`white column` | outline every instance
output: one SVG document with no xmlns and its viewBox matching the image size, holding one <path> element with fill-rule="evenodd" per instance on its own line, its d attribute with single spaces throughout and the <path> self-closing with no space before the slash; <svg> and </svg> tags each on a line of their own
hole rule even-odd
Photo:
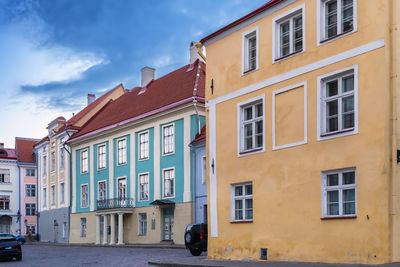
<svg viewBox="0 0 400 267">
<path fill-rule="evenodd" d="M 114 154 L 113 150 L 114 146 L 113 140 L 111 137 L 109 140 L 108 138 L 109 156 L 109 160 L 108 164 L 109 170 L 109 183 L 107 188 L 109 193 L 109 199 L 115 198 L 114 197 L 114 190 L 113 192 L 114 186 L 114 181 L 113 183 L 114 177 Z"/>
<path fill-rule="evenodd" d="M 89 150 L 89 172 L 90 178 L 89 189 L 90 195 L 89 193 L 90 198 L 90 202 L 89 208 L 90 206 L 90 211 L 94 211 L 95 203 L 95 199 L 94 180 L 94 146 L 92 145 L 90 145 Z"/>
<path fill-rule="evenodd" d="M 107 224 L 108 222 L 108 217 L 107 215 L 103 215 L 104 226 L 103 235 L 103 245 L 107 244 L 108 234 L 108 228 L 107 230 L 108 226 Z"/>
<path fill-rule="evenodd" d="M 187 202 L 191 201 L 192 196 L 191 191 L 191 183 L 190 164 L 191 164 L 190 159 L 190 149 L 189 145 L 191 141 L 190 138 L 190 131 L 191 127 L 190 122 L 191 122 L 190 117 L 191 119 L 190 115 L 188 115 L 184 117 L 184 145 L 183 143 L 184 151 L 184 187 L 183 202 Z"/>
<path fill-rule="evenodd" d="M 136 196 L 135 193 L 136 175 L 135 163 L 136 157 L 135 149 L 136 137 L 135 139 L 136 136 L 134 132 L 133 131 L 131 135 L 130 133 L 130 141 L 131 145 L 130 152 L 131 168 L 130 177 L 130 197 L 132 198 L 133 202 L 133 204 L 135 204 L 135 200 L 134 202 Z"/>
<path fill-rule="evenodd" d="M 72 190 L 72 213 L 76 213 L 77 193 L 76 186 L 77 186 L 76 179 L 76 164 L 77 166 L 76 159 L 76 150 L 71 148 L 72 158 L 72 182 L 71 186 Z"/>
<path fill-rule="evenodd" d="M 161 184 L 160 171 L 160 126 L 155 124 L 154 129 L 154 138 L 153 142 L 154 146 L 154 200 L 161 199 L 161 191 L 160 184 Z"/>
<path fill-rule="evenodd" d="M 111 232 L 110 241 L 110 245 L 115 245 L 115 214 L 111 214 L 110 217 L 111 221 L 110 225 L 111 223 Z"/>
<path fill-rule="evenodd" d="M 99 245 L 100 243 L 100 215 L 96 215 L 96 243 L 94 244 Z"/>
<path fill-rule="evenodd" d="M 123 242 L 123 213 L 118 213 L 118 241 L 117 245 L 121 245 L 125 244 Z"/>
</svg>

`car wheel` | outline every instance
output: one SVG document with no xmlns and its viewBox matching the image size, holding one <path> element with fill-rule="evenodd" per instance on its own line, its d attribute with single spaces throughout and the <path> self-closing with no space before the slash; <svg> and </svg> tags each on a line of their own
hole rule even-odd
<svg viewBox="0 0 400 267">
<path fill-rule="evenodd" d="M 190 252 L 193 256 L 199 256 L 202 252 L 202 250 L 198 248 L 192 248 L 191 247 Z"/>
<path fill-rule="evenodd" d="M 189 232 L 188 231 L 185 235 L 185 240 L 187 244 L 191 244 L 192 240 L 192 234 Z"/>
<path fill-rule="evenodd" d="M 17 261 L 21 261 L 22 259 L 22 254 L 21 256 L 17 256 L 16 259 Z"/>
</svg>

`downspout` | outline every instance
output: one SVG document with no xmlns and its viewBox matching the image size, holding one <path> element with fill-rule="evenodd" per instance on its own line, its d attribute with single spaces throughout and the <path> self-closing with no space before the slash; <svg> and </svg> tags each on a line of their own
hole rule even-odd
<svg viewBox="0 0 400 267">
<path fill-rule="evenodd" d="M 201 122 L 200 117 L 197 106 L 197 99 L 194 98 L 193 101 L 193 103 L 195 110 L 197 118 L 198 126 L 198 133 L 200 136 L 201 132 Z"/>
<path fill-rule="evenodd" d="M 19 209 L 17 213 L 17 219 L 19 222 L 19 235 L 21 235 L 21 216 L 22 218 L 21 211 L 21 178 L 20 169 L 19 160 L 17 160 L 18 171 L 19 183 Z"/>
<path fill-rule="evenodd" d="M 67 234 L 68 238 L 68 242 L 69 244 L 70 228 L 70 218 L 72 202 L 72 197 L 71 199 L 72 191 L 72 153 L 65 147 L 65 143 L 64 141 L 63 147 L 67 152 L 69 155 L 69 188 L 68 186 L 70 195 L 69 197 L 68 218 L 68 232 Z M 71 137 L 68 131 L 68 129 L 66 129 L 66 132 L 68 136 L 68 140 Z"/>
</svg>

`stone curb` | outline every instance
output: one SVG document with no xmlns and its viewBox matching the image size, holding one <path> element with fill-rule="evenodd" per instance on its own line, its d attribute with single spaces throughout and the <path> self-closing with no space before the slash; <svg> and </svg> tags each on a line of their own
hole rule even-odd
<svg viewBox="0 0 400 267">
<path fill-rule="evenodd" d="M 30 245 L 51 246 L 58 246 L 79 247 L 98 247 L 119 248 L 149 248 L 170 249 L 185 249 L 185 245 L 169 245 L 149 244 L 135 244 L 115 245 L 100 245 L 90 244 L 62 243 L 38 242 L 28 242 L 23 245 Z"/>
</svg>

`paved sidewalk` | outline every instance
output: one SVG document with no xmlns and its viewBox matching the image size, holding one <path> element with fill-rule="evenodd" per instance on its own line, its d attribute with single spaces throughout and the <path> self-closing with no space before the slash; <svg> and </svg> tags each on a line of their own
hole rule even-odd
<svg viewBox="0 0 400 267">
<path fill-rule="evenodd" d="M 113 245 L 101 245 L 103 244 L 98 245 L 91 243 L 55 243 L 46 242 L 32 241 L 33 242 L 28 242 L 24 244 L 27 245 L 31 245 L 58 246 L 62 246 L 83 247 L 104 247 L 125 248 L 150 248 L 169 249 L 185 249 L 185 245 L 163 243 L 155 244 L 135 244 Z"/>
<path fill-rule="evenodd" d="M 316 263 L 285 262 L 251 261 L 247 260 L 239 261 L 221 260 L 217 260 L 207 259 L 207 256 L 202 256 L 196 257 L 186 257 L 175 260 L 151 261 L 147 262 L 150 265 L 165 267 L 212 267 L 216 266 L 225 267 L 286 267 L 378 267 L 400 267 L 400 263 L 387 264 L 381 265 L 373 265 L 351 264 L 338 264 Z"/>
</svg>

